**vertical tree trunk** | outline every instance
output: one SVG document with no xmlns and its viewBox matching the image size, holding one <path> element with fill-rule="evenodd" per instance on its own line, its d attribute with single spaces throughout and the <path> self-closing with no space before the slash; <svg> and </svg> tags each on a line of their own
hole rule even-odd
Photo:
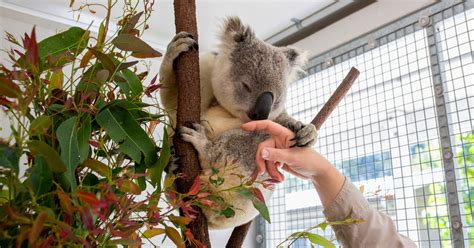
<svg viewBox="0 0 474 248">
<path fill-rule="evenodd" d="M 177 120 L 176 126 L 190 126 L 190 123 L 200 122 L 200 91 L 199 60 L 198 51 L 193 50 L 180 55 L 176 60 L 176 79 L 178 87 Z M 182 173 L 184 177 L 177 181 L 177 190 L 182 193 L 188 192 L 196 176 L 199 176 L 201 170 L 197 154 L 193 147 L 190 143 L 184 142 L 175 135 L 173 141 L 176 153 L 181 158 L 182 166 L 178 169 L 178 173 Z M 198 37 L 196 19 L 196 8 L 194 0 L 174 0 L 175 21 L 176 33 L 184 31 L 192 34 L 194 39 L 198 42 Z M 207 247 L 211 247 L 209 238 L 207 220 L 199 208 L 199 216 L 188 225 L 195 238 L 200 241 Z"/>
</svg>

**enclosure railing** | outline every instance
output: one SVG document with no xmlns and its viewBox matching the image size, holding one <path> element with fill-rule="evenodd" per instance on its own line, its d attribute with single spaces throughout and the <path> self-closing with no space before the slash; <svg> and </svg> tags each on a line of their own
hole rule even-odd
<svg viewBox="0 0 474 248">
<path fill-rule="evenodd" d="M 409 237 L 420 247 L 474 247 L 474 67 L 474 1 L 442 1 L 341 46 L 311 60 L 307 75 L 291 85 L 287 105 L 290 114 L 304 122 L 309 122 L 329 97 L 352 66 L 357 67 L 361 72 L 359 79 L 322 128 L 315 148 L 327 157 L 354 183 L 359 186 L 373 206 L 392 217 L 400 233 Z M 259 222 L 259 233 L 262 247 L 274 247 L 291 233 L 303 230 L 324 220 L 322 207 L 310 182 L 287 175 L 285 183 L 279 186 L 269 205 L 272 223 Z M 291 247 L 311 247 L 307 240 L 299 240 Z M 318 233 L 334 239 L 333 232 L 329 229 Z"/>
</svg>

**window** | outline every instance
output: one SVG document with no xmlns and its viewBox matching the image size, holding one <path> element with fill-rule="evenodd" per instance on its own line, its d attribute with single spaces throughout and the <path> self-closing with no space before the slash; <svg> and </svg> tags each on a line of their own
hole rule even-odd
<svg viewBox="0 0 474 248">
<path fill-rule="evenodd" d="M 365 195 L 372 206 L 392 217 L 399 232 L 411 238 L 420 247 L 448 247 L 464 244 L 465 248 L 474 246 L 474 81 L 474 9 L 467 1 L 445 9 L 435 8 L 430 16 L 432 24 L 424 28 L 415 22 L 377 37 L 377 47 L 370 48 L 366 45 L 349 48 L 332 57 L 333 62 L 329 67 L 325 62 L 315 63 L 306 76 L 290 86 L 287 108 L 291 115 L 304 122 L 310 122 L 353 65 L 362 72 L 353 87 L 322 127 L 315 148 L 323 154 L 357 186 L 363 186 Z M 321 204 L 311 183 L 286 175 L 285 184 L 279 186 L 269 204 L 272 224 L 261 223 L 260 228 L 265 240 L 263 247 L 275 247 L 293 232 L 300 231 L 324 221 Z M 335 235 L 329 228 L 318 233 L 332 239 Z M 293 247 L 311 247 L 308 242 L 302 240 L 294 243 Z M 459 229 L 452 228 L 456 221 L 456 216 L 460 217 Z M 458 202 L 449 205 L 454 199 Z M 314 60 L 324 61 L 322 57 Z M 449 165 L 454 165 L 452 172 Z"/>
</svg>

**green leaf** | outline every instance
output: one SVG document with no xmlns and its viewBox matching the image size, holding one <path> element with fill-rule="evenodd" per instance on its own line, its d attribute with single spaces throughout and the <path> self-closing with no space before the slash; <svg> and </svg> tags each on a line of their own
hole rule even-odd
<svg viewBox="0 0 474 248">
<path fill-rule="evenodd" d="M 147 238 L 151 238 L 165 233 L 165 229 L 161 228 L 151 228 L 153 229 L 149 229 L 145 231 L 144 230 L 142 237 Z"/>
<path fill-rule="evenodd" d="M 142 83 L 141 82 L 134 72 L 128 69 L 124 69 L 121 73 L 117 73 L 119 77 L 122 77 L 126 81 L 122 81 L 116 80 L 117 85 L 118 85 L 123 92 L 124 92 L 128 99 L 132 99 L 137 97 L 141 95 L 143 91 Z"/>
<path fill-rule="evenodd" d="M 213 176 L 209 177 L 209 182 L 215 186 L 217 187 L 218 186 L 222 185 L 224 182 L 224 178 L 222 177 L 217 177 L 217 179 L 213 179 L 212 177 Z"/>
<path fill-rule="evenodd" d="M 149 165 L 156 161 L 156 147 L 146 133 L 134 119 L 132 115 L 125 109 L 115 106 L 110 106 L 101 111 L 96 117 L 98 124 L 107 131 L 110 136 L 119 146 L 120 151 L 124 153 L 136 162 L 140 163 L 142 160 L 142 153 L 148 166 Z"/>
<path fill-rule="evenodd" d="M 4 144 L 0 144 L 0 167 L 9 168 L 12 170 L 18 175 L 19 171 L 19 155 L 16 149 L 8 146 Z"/>
<path fill-rule="evenodd" d="M 155 164 L 149 168 L 149 172 L 151 180 L 152 185 L 157 187 L 157 191 L 161 191 L 161 181 L 163 172 L 165 168 L 169 161 L 171 153 L 170 145 L 168 139 L 168 134 L 165 126 L 163 133 L 163 137 L 162 146 L 160 153 L 160 156 L 158 160 Z"/>
<path fill-rule="evenodd" d="M 65 64 L 71 60 L 65 60 L 61 58 L 65 52 L 70 52 L 75 55 L 80 53 L 86 48 L 88 41 L 90 32 L 78 27 L 70 27 L 67 31 L 59 33 L 53 36 L 47 38 L 38 43 L 38 50 L 42 71 L 56 66 L 61 66 Z M 56 57 L 55 61 L 47 61 L 48 57 Z"/>
<path fill-rule="evenodd" d="M 115 72 L 116 68 L 116 66 L 112 59 L 107 55 L 99 51 L 92 48 L 89 48 L 89 52 L 90 50 L 99 60 L 102 64 L 104 68 L 108 70 L 111 74 Z"/>
<path fill-rule="evenodd" d="M 264 219 L 269 223 L 271 223 L 269 212 L 267 206 L 263 202 L 252 200 L 253 205 L 259 212 Z"/>
<path fill-rule="evenodd" d="M 32 136 L 33 136 L 45 133 L 46 130 L 50 128 L 52 124 L 52 120 L 50 116 L 46 115 L 44 115 L 38 117 L 31 122 L 29 130 L 29 135 Z"/>
<path fill-rule="evenodd" d="M 134 35 L 122 33 L 112 40 L 112 43 L 118 48 L 125 51 L 129 51 L 133 52 L 132 56 L 139 58 L 151 58 L 163 56 L 161 54 L 146 43 Z"/>
<path fill-rule="evenodd" d="M 263 218 L 269 222 L 271 224 L 269 212 L 267 207 L 266 204 L 255 196 L 250 189 L 242 187 L 243 188 L 238 188 L 236 191 L 240 194 L 249 199 L 252 200 L 253 205 Z"/>
<path fill-rule="evenodd" d="M 183 238 L 182 238 L 177 230 L 171 227 L 167 226 L 165 228 L 165 232 L 166 234 L 173 242 L 178 248 L 184 248 L 185 246 L 185 244 Z"/>
<path fill-rule="evenodd" d="M 61 159 L 59 155 L 56 150 L 55 150 L 45 143 L 41 141 L 37 140 L 33 140 L 28 142 L 28 147 L 30 151 L 34 156 L 38 156 L 39 155 L 43 156 L 52 171 L 57 173 L 66 172 L 67 168 Z"/>
<path fill-rule="evenodd" d="M 50 191 L 52 184 L 53 180 L 52 179 L 52 173 L 44 157 L 40 155 L 35 157 L 35 163 L 31 171 L 31 185 L 34 192 L 36 196 L 39 196 Z"/>
<path fill-rule="evenodd" d="M 111 173 L 110 170 L 110 168 L 105 164 L 97 160 L 96 160 L 89 158 L 90 159 L 86 159 L 83 163 L 83 167 L 84 166 L 89 168 L 100 175 L 104 177 L 109 178 Z"/>
<path fill-rule="evenodd" d="M 65 175 L 66 179 L 70 183 L 72 191 L 74 191 L 76 187 L 76 183 L 75 172 L 76 168 L 80 161 L 79 147 L 78 143 L 77 117 L 72 117 L 60 124 L 56 132 L 57 137 L 60 145 L 61 151 L 61 158 L 67 167 L 67 171 Z"/>
<path fill-rule="evenodd" d="M 133 240 L 130 238 L 118 238 L 120 239 L 109 240 L 107 243 L 107 245 L 120 245 L 118 244 L 125 246 L 140 246 L 141 244 L 142 243 L 138 240 Z"/>
<path fill-rule="evenodd" d="M 220 214 L 226 217 L 226 218 L 230 218 L 234 216 L 235 215 L 235 211 L 230 207 L 229 207 L 225 209 L 220 212 Z"/>
<path fill-rule="evenodd" d="M 96 47 L 100 48 L 102 47 L 105 34 L 105 27 L 104 22 L 103 20 L 100 24 L 97 38 L 97 42 Z"/>
<path fill-rule="evenodd" d="M 143 175 L 146 171 L 146 164 L 142 163 L 138 163 L 140 164 L 136 164 L 134 169 L 135 173 L 143 173 Z M 145 176 L 141 176 L 137 178 L 136 181 L 137 182 L 139 186 L 142 191 L 146 189 L 146 183 Z"/>
<path fill-rule="evenodd" d="M 80 160 L 79 158 L 79 163 L 82 163 L 88 158 L 89 154 L 90 147 L 88 142 L 91 134 L 91 120 L 90 116 L 88 116 L 81 122 L 82 126 L 78 129 L 78 136 L 77 134 L 78 140 L 79 154 Z"/>
<path fill-rule="evenodd" d="M 317 234 L 311 233 L 307 233 L 307 237 L 308 239 L 311 243 L 319 245 L 325 247 L 331 248 L 335 248 L 335 245 L 331 242 L 326 239 L 322 236 Z"/>
<path fill-rule="evenodd" d="M 136 14 L 132 17 L 129 19 L 120 32 L 121 33 L 128 33 L 133 29 L 134 29 L 139 20 L 143 13 L 143 11 Z"/>
</svg>

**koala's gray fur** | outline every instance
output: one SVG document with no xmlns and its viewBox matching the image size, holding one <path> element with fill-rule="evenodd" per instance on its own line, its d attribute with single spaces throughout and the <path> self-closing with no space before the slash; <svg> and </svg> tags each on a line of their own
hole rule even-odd
<svg viewBox="0 0 474 248">
<path fill-rule="evenodd" d="M 295 132 L 296 146 L 310 146 L 314 143 L 317 131 L 312 124 L 304 125 L 289 116 L 284 109 L 287 87 L 306 60 L 304 54 L 294 48 L 286 47 L 275 47 L 256 38 L 252 30 L 234 16 L 225 20 L 222 33 L 220 38 L 221 42 L 217 52 L 201 56 L 200 61 L 201 93 L 201 104 L 202 118 L 209 127 L 204 127 L 199 124 L 195 124 L 193 129 L 183 127 L 180 131 L 183 140 L 191 142 L 198 151 L 203 169 L 201 176 L 202 180 L 211 191 L 215 190 L 212 185 L 206 182 L 212 166 L 216 167 L 223 166 L 230 161 L 237 161 L 239 166 L 231 170 L 225 177 L 225 182 L 220 189 L 233 187 L 240 184 L 240 178 L 234 174 L 249 177 L 256 168 L 255 157 L 258 144 L 268 138 L 266 134 L 256 133 L 250 133 L 240 130 L 240 125 L 251 120 L 251 118 L 273 120 Z M 181 53 L 197 47 L 195 42 L 188 33 L 179 33 L 172 40 L 163 59 L 160 71 L 160 80 L 163 85 L 160 91 L 161 100 L 164 108 L 169 112 L 173 124 L 176 117 L 176 100 L 177 92 L 173 66 L 173 61 Z M 211 210 L 203 209 L 208 221 L 210 228 L 227 228 L 237 226 L 248 222 L 258 214 L 251 201 L 238 194 L 234 193 L 227 196 L 237 210 L 233 218 L 226 218 Z M 264 189 L 259 185 L 254 185 L 261 189 L 266 200 L 271 196 L 271 191 Z M 260 179 L 268 177 L 264 174 Z M 270 98 L 270 104 L 266 104 Z"/>
</svg>

